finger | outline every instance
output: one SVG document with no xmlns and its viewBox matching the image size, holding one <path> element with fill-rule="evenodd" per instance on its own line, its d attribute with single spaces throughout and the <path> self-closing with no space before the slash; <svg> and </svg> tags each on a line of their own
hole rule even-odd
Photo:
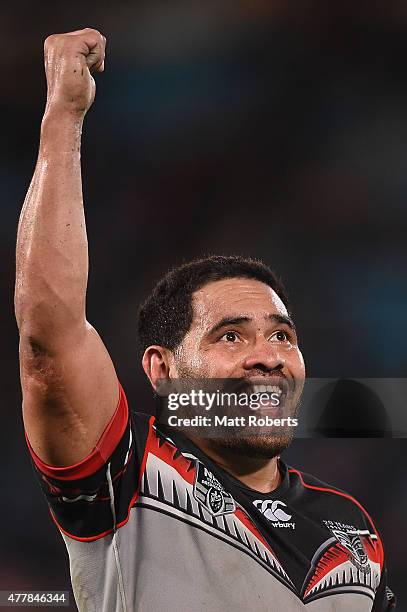
<svg viewBox="0 0 407 612">
<path fill-rule="evenodd" d="M 105 58 L 104 45 L 101 41 L 97 41 L 94 45 L 90 46 L 88 42 L 89 53 L 86 57 L 86 62 L 89 69 L 95 71 L 99 71 L 103 63 Z"/>
</svg>

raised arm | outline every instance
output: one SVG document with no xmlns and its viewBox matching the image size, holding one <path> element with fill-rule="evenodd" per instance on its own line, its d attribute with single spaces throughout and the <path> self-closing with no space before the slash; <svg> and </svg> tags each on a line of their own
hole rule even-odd
<svg viewBox="0 0 407 612">
<path fill-rule="evenodd" d="M 25 428 L 32 448 L 43 462 L 56 466 L 70 465 L 83 459 L 95 446 L 115 410 L 119 396 L 117 377 L 110 357 L 100 337 L 86 319 L 86 294 L 88 271 L 87 239 L 83 206 L 80 153 L 83 120 L 95 97 L 95 84 L 90 72 L 104 70 L 105 38 L 97 31 L 89 28 L 75 32 L 50 36 L 45 42 L 45 66 L 48 86 L 46 107 L 42 123 L 38 158 L 34 174 L 21 213 L 18 231 L 16 262 L 15 312 L 20 335 L 20 371 L 23 396 L 23 415 Z"/>
</svg>

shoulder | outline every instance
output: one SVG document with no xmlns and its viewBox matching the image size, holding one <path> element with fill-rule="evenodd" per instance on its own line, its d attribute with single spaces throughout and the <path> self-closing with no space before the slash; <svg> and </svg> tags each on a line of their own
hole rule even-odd
<svg viewBox="0 0 407 612">
<path fill-rule="evenodd" d="M 302 498 L 307 506 L 315 506 L 318 512 L 325 515 L 323 519 L 328 522 L 338 522 L 349 523 L 359 529 L 367 529 L 378 537 L 378 533 L 374 523 L 368 511 L 363 504 L 352 494 L 333 485 L 320 480 L 313 475 L 301 471 L 291 466 L 287 466 L 290 480 L 290 485 Z"/>
</svg>

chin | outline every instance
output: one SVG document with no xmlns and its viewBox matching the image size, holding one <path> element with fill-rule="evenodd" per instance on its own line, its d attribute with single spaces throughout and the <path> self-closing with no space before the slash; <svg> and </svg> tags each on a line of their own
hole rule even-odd
<svg viewBox="0 0 407 612">
<path fill-rule="evenodd" d="M 265 459 L 271 459 L 279 455 L 290 446 L 293 436 L 288 433 L 279 435 L 261 434 L 256 434 L 248 436 L 233 436 L 222 438 L 214 438 L 210 439 L 210 446 L 218 451 L 227 451 L 231 453 L 250 458 Z"/>
</svg>

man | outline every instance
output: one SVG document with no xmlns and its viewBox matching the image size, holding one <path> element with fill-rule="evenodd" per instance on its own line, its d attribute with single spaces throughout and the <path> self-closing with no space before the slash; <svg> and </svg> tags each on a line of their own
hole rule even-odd
<svg viewBox="0 0 407 612">
<path fill-rule="evenodd" d="M 186 434 L 138 413 L 129 414 L 126 398 L 108 353 L 95 329 L 86 321 L 85 307 L 88 264 L 80 163 L 80 143 L 83 119 L 94 99 L 95 87 L 90 71 L 104 71 L 105 38 L 93 29 L 48 37 L 44 45 L 48 95 L 42 126 L 38 161 L 21 215 L 17 243 L 16 314 L 20 335 L 20 356 L 24 423 L 30 452 L 53 518 L 61 532 L 69 552 L 74 593 L 80 611 L 180 610 L 271 611 L 353 612 L 384 611 L 394 607 L 394 597 L 387 588 L 383 548 L 376 529 L 366 511 L 350 496 L 286 466 L 278 456 L 291 441 L 292 428 L 253 433 L 241 427 L 234 435 L 204 436 Z M 218 256 L 195 261 L 171 271 L 156 287 L 139 312 L 139 329 L 143 352 L 142 365 L 155 391 L 162 380 L 219 379 L 241 380 L 270 397 L 273 393 L 290 395 L 295 414 L 303 385 L 304 365 L 282 287 L 272 272 L 262 263 L 237 257 Z"/>
</svg>

